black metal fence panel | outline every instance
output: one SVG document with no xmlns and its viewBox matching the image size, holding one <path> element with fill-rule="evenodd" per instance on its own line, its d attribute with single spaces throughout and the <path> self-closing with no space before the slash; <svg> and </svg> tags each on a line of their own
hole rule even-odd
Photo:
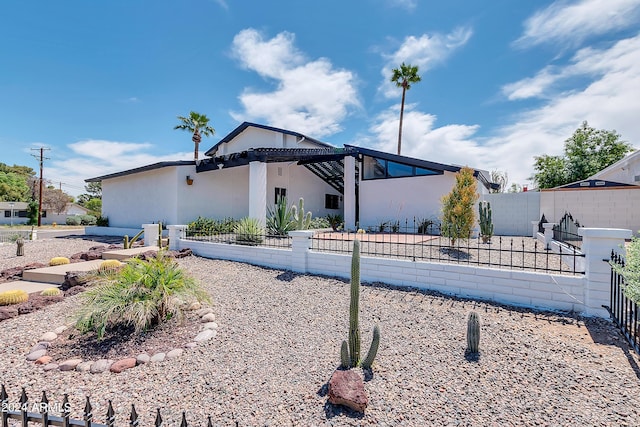
<svg viewBox="0 0 640 427">
<path fill-rule="evenodd" d="M 636 352 L 640 355 L 640 337 L 638 313 L 639 305 L 627 297 L 624 291 L 625 283 L 624 278 L 612 268 L 611 273 L 610 305 L 605 307 L 609 312 L 614 322 L 620 329 Z M 624 267 L 625 263 L 624 257 L 612 251 L 610 259 L 610 263 Z"/>
<path fill-rule="evenodd" d="M 553 227 L 554 236 L 553 239 L 557 241 L 562 242 L 574 248 L 581 248 L 582 242 L 582 236 L 578 235 L 578 229 L 582 227 L 578 221 L 575 221 L 570 213 L 565 212 L 565 214 L 557 225 Z"/>
</svg>

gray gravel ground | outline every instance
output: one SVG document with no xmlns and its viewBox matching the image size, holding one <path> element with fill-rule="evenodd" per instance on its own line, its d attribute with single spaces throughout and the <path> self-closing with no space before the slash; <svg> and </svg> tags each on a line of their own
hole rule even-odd
<svg viewBox="0 0 640 427">
<path fill-rule="evenodd" d="M 210 291 L 220 330 L 216 338 L 186 352 L 178 359 L 137 367 L 119 374 L 44 372 L 23 358 L 41 334 L 61 324 L 77 305 L 75 296 L 37 312 L 0 322 L 0 382 L 5 384 L 12 401 L 17 401 L 22 386 L 34 401 L 44 389 L 51 402 L 60 401 L 67 392 L 76 417 L 80 417 L 85 395 L 90 395 L 97 421 L 104 421 L 108 399 L 113 401 L 119 426 L 127 423 L 131 403 L 135 403 L 142 425 L 152 425 L 156 408 L 161 408 L 166 425 L 178 425 L 183 409 L 191 425 L 206 425 L 206 416 L 211 415 L 215 425 L 268 426 L 337 426 L 350 425 L 413 426 L 450 425 L 473 426 L 547 425 L 556 426 L 640 426 L 640 371 L 637 358 L 608 321 L 569 317 L 374 285 L 361 288 L 360 319 L 363 350 L 368 348 L 374 324 L 380 324 L 382 340 L 371 378 L 364 382 L 370 401 L 364 417 L 327 403 L 326 385 L 339 360 L 340 343 L 348 334 L 349 283 L 339 279 L 297 274 L 231 262 L 190 257 L 179 262 Z M 479 311 L 482 324 L 481 357 L 476 361 L 464 358 L 466 317 L 471 310 Z M 55 240 L 39 245 L 40 261 L 65 253 L 62 244 L 70 246 L 66 253 L 78 252 L 85 241 Z M 0 245 L 1 268 L 10 261 Z"/>
</svg>

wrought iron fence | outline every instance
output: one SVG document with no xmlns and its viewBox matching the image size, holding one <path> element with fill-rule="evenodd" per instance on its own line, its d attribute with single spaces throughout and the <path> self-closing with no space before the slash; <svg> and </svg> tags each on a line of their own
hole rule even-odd
<svg viewBox="0 0 640 427">
<path fill-rule="evenodd" d="M 611 274 L 610 305 L 605 307 L 609 312 L 614 322 L 620 329 L 636 352 L 640 355 L 640 336 L 638 312 L 639 305 L 627 297 L 624 291 L 625 283 L 623 276 L 611 268 Z M 625 264 L 624 257 L 612 251 L 609 262 L 613 265 L 617 265 L 624 268 Z"/>
<path fill-rule="evenodd" d="M 545 232 L 543 224 L 548 222 L 544 214 L 543 214 L 538 224 L 538 232 L 543 233 Z"/>
<path fill-rule="evenodd" d="M 205 230 L 189 227 L 186 232 L 186 240 L 216 243 L 235 244 L 251 246 L 257 246 L 277 248 L 291 248 L 292 240 L 290 236 L 286 235 L 274 235 L 262 233 L 255 233 L 247 234 L 231 232 L 212 232 Z"/>
<path fill-rule="evenodd" d="M 426 261 L 465 264 L 501 268 L 551 272 L 565 274 L 584 274 L 584 254 L 574 250 L 560 247 L 560 254 L 545 249 L 545 245 L 532 238 L 526 237 L 512 237 L 494 236 L 488 243 L 483 243 L 481 238 L 473 238 L 452 240 L 434 233 L 430 234 L 431 230 L 427 228 L 424 233 L 417 234 L 414 228 L 400 228 L 389 232 L 367 232 L 363 233 L 343 232 L 317 232 L 312 238 L 312 250 L 323 252 L 348 253 L 352 252 L 352 241 L 357 238 L 361 241 L 360 250 L 362 255 L 368 256 L 406 259 L 414 261 Z"/>
<path fill-rule="evenodd" d="M 579 249 L 581 248 L 582 240 L 582 236 L 578 236 L 578 230 L 581 226 L 578 221 L 575 221 L 570 213 L 565 212 L 565 214 L 557 225 L 553 227 L 554 236 L 553 239 L 559 242 L 562 242 L 569 246 Z"/>
<path fill-rule="evenodd" d="M 10 427 L 9 420 L 18 420 L 21 426 L 28 426 L 29 422 L 36 423 L 44 427 L 51 426 L 69 427 L 73 426 L 96 427 L 116 427 L 116 414 L 109 399 L 104 423 L 94 422 L 93 409 L 88 396 L 83 411 L 82 419 L 71 419 L 71 406 L 68 400 L 68 396 L 66 393 L 61 404 L 50 403 L 44 391 L 40 402 L 29 403 L 24 387 L 19 400 L 16 404 L 10 402 L 4 384 L 0 391 L 0 402 L 1 406 L 0 427 Z M 128 425 L 132 427 L 140 426 L 140 418 L 132 403 L 130 414 L 128 418 Z M 159 409 L 156 410 L 154 426 L 158 427 L 163 426 L 163 420 Z M 186 413 L 182 412 L 180 427 L 188 427 Z M 212 420 L 209 415 L 207 426 L 212 427 Z M 53 415 L 56 411 L 60 416 Z M 238 421 L 234 424 L 238 427 Z"/>
<path fill-rule="evenodd" d="M 18 238 L 22 238 L 26 240 L 31 239 L 31 230 L 0 230 L 0 243 L 4 243 L 15 242 Z"/>
</svg>

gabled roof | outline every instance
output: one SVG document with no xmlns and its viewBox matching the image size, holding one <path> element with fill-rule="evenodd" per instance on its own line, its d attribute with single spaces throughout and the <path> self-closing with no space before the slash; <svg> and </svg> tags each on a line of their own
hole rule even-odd
<svg viewBox="0 0 640 427">
<path fill-rule="evenodd" d="M 592 176 L 587 179 L 596 179 L 601 176 L 609 172 L 617 169 L 622 168 L 637 160 L 640 160 L 640 150 L 636 150 L 613 164 L 598 172 Z"/>
<path fill-rule="evenodd" d="M 140 167 L 119 172 L 101 176 L 87 179 L 86 178 L 85 182 L 99 182 L 105 179 L 109 179 L 133 174 L 167 167 L 174 166 L 184 166 L 193 165 L 196 163 L 192 160 L 190 161 L 168 161 L 160 162 Z"/>
<path fill-rule="evenodd" d="M 640 188 L 640 186 L 630 184 L 611 181 L 596 179 L 586 179 L 584 180 L 578 181 L 549 189 L 542 190 L 545 191 L 563 189 L 579 189 L 600 188 L 623 187 Z"/>
<path fill-rule="evenodd" d="M 333 147 L 332 145 L 307 136 L 303 134 L 296 132 L 284 129 L 248 122 L 243 122 L 215 145 L 205 152 L 205 156 L 213 156 L 221 144 L 230 142 L 236 137 L 248 128 L 251 127 L 272 131 L 294 136 L 316 144 L 322 147 Z"/>
</svg>

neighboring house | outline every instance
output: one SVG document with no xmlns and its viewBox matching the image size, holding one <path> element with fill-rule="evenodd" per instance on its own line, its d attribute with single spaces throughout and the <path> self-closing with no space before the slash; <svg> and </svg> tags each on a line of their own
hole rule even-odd
<svg viewBox="0 0 640 427">
<path fill-rule="evenodd" d="M 13 202 L 13 210 L 11 206 L 11 202 L 0 202 L 0 224 L 9 224 L 13 223 L 15 225 L 28 223 L 28 203 L 24 202 Z M 54 223 L 61 224 L 65 224 L 67 216 L 84 215 L 88 213 L 88 210 L 81 206 L 74 203 L 68 203 L 64 211 L 59 214 L 56 213 L 52 210 L 44 208 L 43 207 L 41 219 L 42 224 L 50 224 Z M 13 222 L 10 218 L 13 211 Z"/>
<path fill-rule="evenodd" d="M 102 213 L 113 227 L 138 227 L 142 224 L 161 221 L 167 224 L 186 224 L 199 216 L 217 218 L 250 216 L 265 222 L 268 209 L 281 197 L 285 196 L 292 205 L 301 197 L 305 199 L 305 211 L 311 211 L 314 217 L 335 214 L 343 215 L 347 228 L 374 226 L 382 221 L 437 217 L 440 213 L 441 197 L 449 192 L 455 183 L 455 174 L 462 167 L 442 164 L 353 146 L 336 147 L 293 131 L 244 122 L 205 153 L 207 158 L 196 161 L 175 161 L 159 163 L 85 180 L 89 182 L 102 182 Z M 486 172 L 475 170 L 479 194 L 486 194 L 491 186 Z"/>
<path fill-rule="evenodd" d="M 633 185 L 640 185 L 640 150 L 636 150 L 622 159 L 590 177 L 588 179 L 597 180 L 604 180 Z"/>
</svg>

